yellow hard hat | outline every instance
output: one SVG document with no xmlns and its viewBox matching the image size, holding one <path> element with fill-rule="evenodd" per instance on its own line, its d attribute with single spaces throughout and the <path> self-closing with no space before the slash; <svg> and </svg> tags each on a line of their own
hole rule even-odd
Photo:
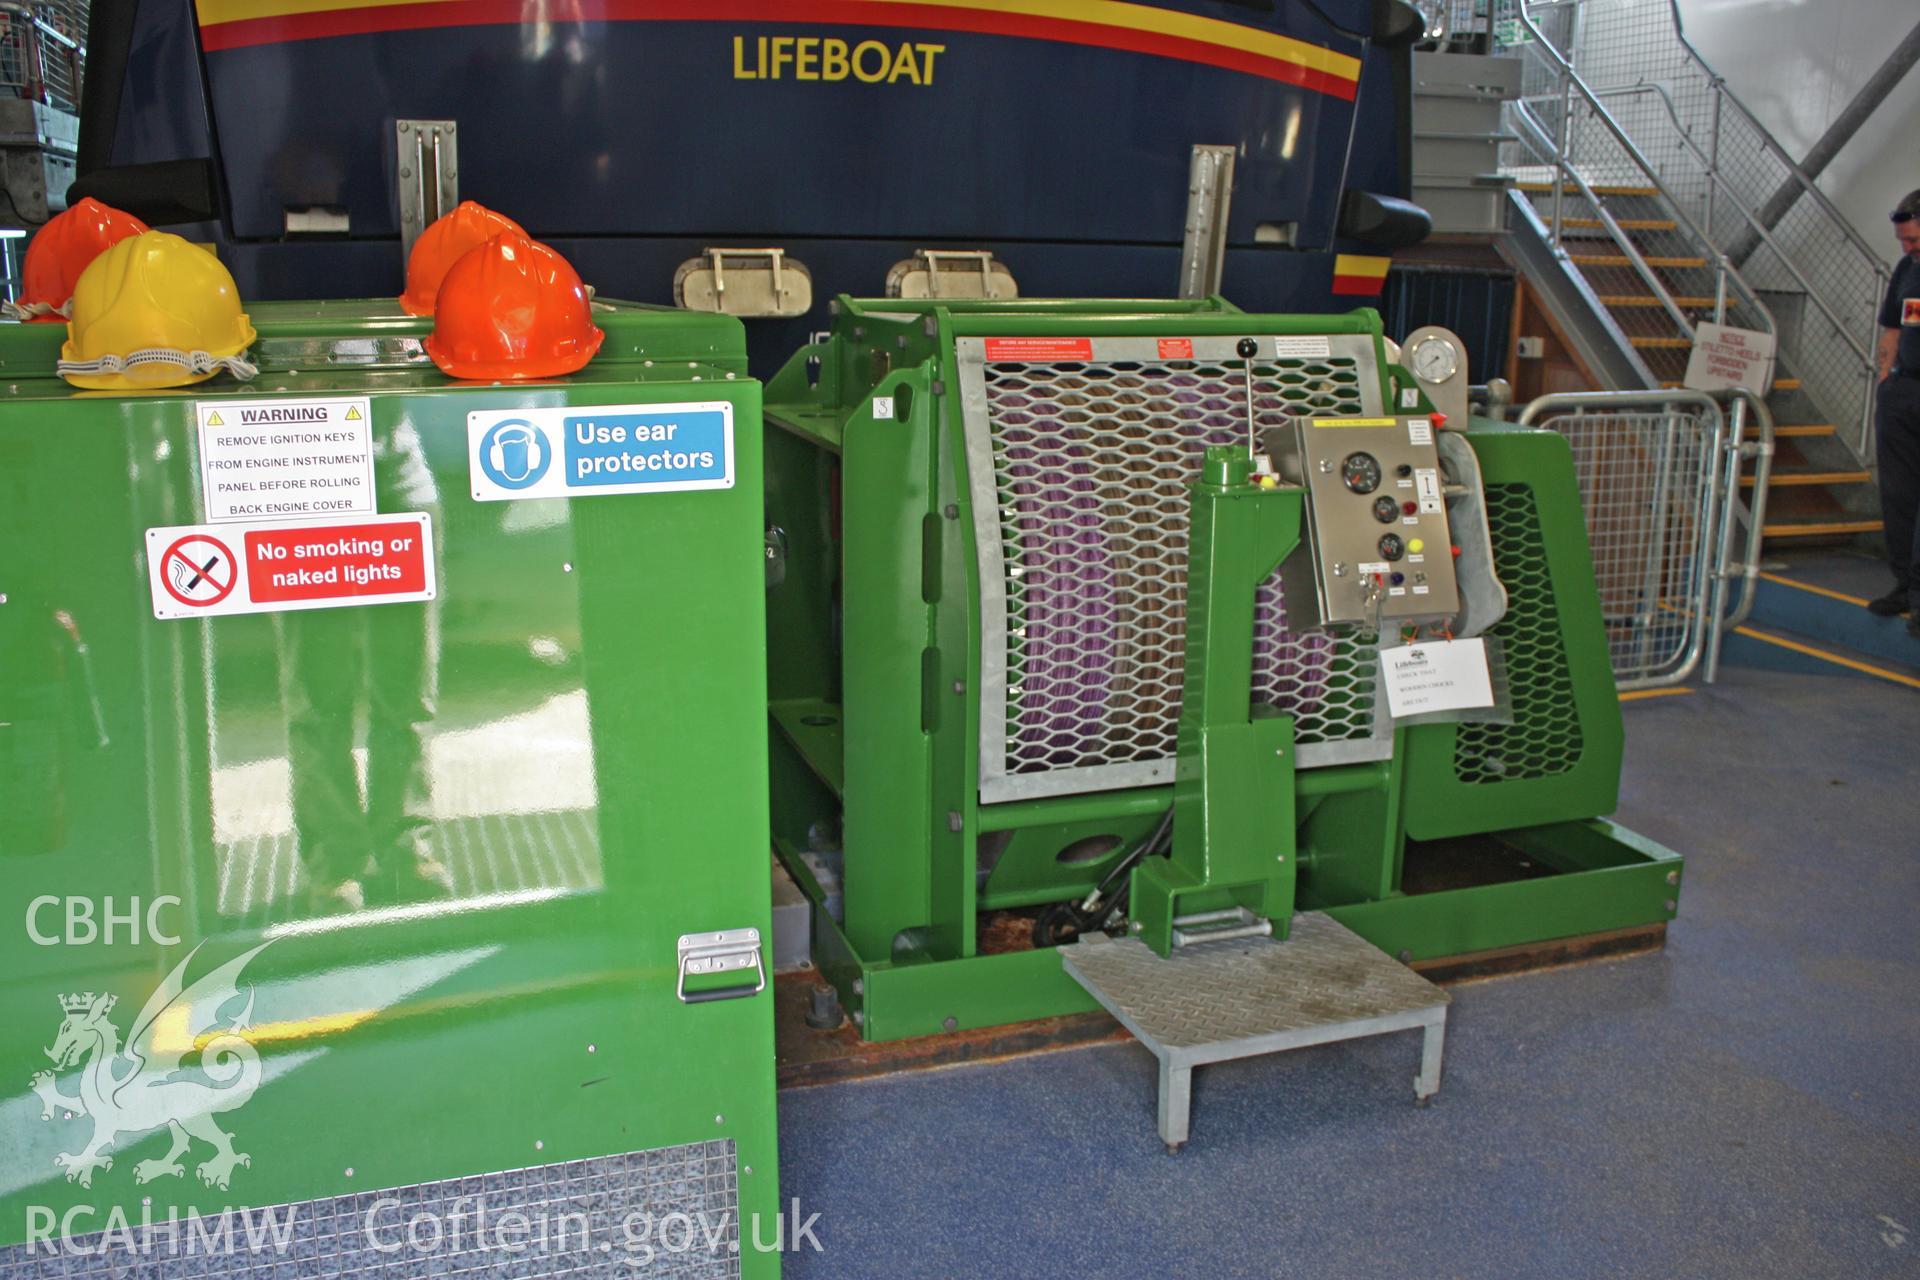
<svg viewBox="0 0 1920 1280">
<path fill-rule="evenodd" d="M 168 232 L 149 231 L 120 241 L 92 260 L 75 284 L 67 338 L 57 367 L 60 375 L 74 385 L 90 389 L 135 390 L 183 386 L 203 381 L 223 369 L 244 380 L 258 372 L 243 354 L 257 336 L 242 308 L 233 278 L 214 254 Z"/>
</svg>

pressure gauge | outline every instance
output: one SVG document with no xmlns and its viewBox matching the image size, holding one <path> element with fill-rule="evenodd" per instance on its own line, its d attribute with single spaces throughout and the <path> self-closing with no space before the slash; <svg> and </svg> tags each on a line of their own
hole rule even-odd
<svg viewBox="0 0 1920 1280">
<path fill-rule="evenodd" d="M 1356 494 L 1368 494 L 1377 489 L 1381 481 L 1381 468 L 1377 458 L 1363 451 L 1347 455 L 1341 466 L 1342 479 L 1348 488 Z"/>
<path fill-rule="evenodd" d="M 1421 380 L 1431 383 L 1443 383 L 1452 378 L 1459 369 L 1459 353 L 1454 344 L 1445 337 L 1433 336 L 1424 339 L 1411 348 L 1411 368 Z"/>
</svg>

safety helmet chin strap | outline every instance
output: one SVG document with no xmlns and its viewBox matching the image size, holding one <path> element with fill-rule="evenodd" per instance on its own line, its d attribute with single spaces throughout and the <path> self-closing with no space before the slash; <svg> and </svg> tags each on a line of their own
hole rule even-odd
<svg viewBox="0 0 1920 1280">
<path fill-rule="evenodd" d="M 205 351 L 186 352 L 157 348 L 136 350 L 124 357 L 110 354 L 91 361 L 59 360 L 56 371 L 62 376 L 81 375 L 119 374 L 134 368 L 155 365 L 172 365 L 193 374 L 207 374 L 223 370 L 242 381 L 250 380 L 258 374 L 258 367 L 240 355 L 216 357 Z"/>
<path fill-rule="evenodd" d="M 67 302 L 57 305 L 44 302 L 31 302 L 21 303 L 10 300 L 0 303 L 0 313 L 10 318 L 26 321 L 38 316 L 57 315 L 63 318 L 70 318 L 72 302 L 70 298 Z"/>
</svg>

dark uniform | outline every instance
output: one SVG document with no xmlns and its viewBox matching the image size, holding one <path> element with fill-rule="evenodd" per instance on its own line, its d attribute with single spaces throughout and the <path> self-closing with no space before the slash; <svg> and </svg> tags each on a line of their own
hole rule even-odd
<svg viewBox="0 0 1920 1280">
<path fill-rule="evenodd" d="M 1920 266 L 1911 255 L 1903 255 L 1895 270 L 1878 321 L 1883 328 L 1900 330 L 1893 372 L 1880 384 L 1877 396 L 1877 449 L 1883 517 L 1889 560 L 1898 588 L 1905 587 L 1912 602 L 1920 603 L 1920 477 Z"/>
</svg>

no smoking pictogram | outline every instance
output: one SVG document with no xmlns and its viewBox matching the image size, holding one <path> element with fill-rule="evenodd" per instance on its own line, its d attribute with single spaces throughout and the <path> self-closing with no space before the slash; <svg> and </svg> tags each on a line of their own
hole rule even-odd
<svg viewBox="0 0 1920 1280">
<path fill-rule="evenodd" d="M 233 552 L 221 540 L 206 534 L 195 533 L 178 539 L 169 545 L 162 557 L 159 578 L 162 586 L 170 596 L 181 604 L 193 608 L 206 608 L 219 604 L 231 593 L 238 579 L 237 565 Z"/>
</svg>

